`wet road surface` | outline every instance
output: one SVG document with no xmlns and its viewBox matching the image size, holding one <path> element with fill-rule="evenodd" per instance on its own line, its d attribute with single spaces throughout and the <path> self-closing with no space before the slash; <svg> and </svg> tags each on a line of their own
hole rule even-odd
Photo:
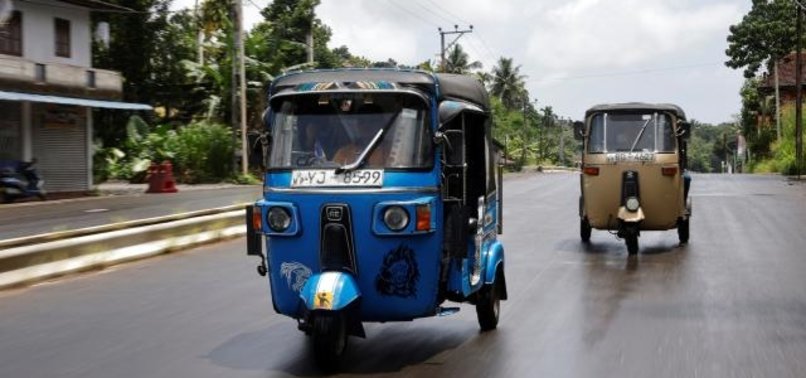
<svg viewBox="0 0 806 378">
<path fill-rule="evenodd" d="M 480 335 L 473 308 L 464 304 L 459 314 L 404 323 L 368 324 L 368 339 L 351 339 L 343 376 L 585 377 L 804 377 L 806 366 L 806 184 L 789 185 L 783 178 L 767 176 L 695 176 L 693 186 L 694 208 L 691 245 L 678 247 L 676 231 L 643 233 L 640 254 L 628 259 L 623 243 L 603 231 L 595 231 L 589 247 L 579 242 L 577 213 L 578 177 L 574 174 L 547 174 L 514 178 L 506 181 L 505 244 L 507 251 L 506 271 L 510 300 L 503 303 L 499 330 Z M 294 321 L 272 313 L 266 281 L 253 273 L 257 261 L 243 255 L 244 243 L 241 239 L 0 294 L 0 377 L 233 377 L 316 376 L 306 341 Z"/>
<path fill-rule="evenodd" d="M 173 194 L 147 194 L 91 198 L 69 201 L 36 202 L 8 205 L 0 205 L 0 240 L 52 232 L 69 230 L 168 215 L 250 202 L 261 195 L 261 186 L 240 186 L 229 188 L 181 191 Z"/>
</svg>

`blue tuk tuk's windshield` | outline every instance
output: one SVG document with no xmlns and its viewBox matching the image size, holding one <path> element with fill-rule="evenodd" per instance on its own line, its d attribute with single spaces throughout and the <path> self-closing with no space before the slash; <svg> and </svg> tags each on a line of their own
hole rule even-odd
<svg viewBox="0 0 806 378">
<path fill-rule="evenodd" d="M 407 93 L 337 93 L 333 94 L 309 94 L 291 95 L 274 99 L 272 103 L 273 116 L 271 121 L 272 141 L 269 163 L 269 169 L 332 169 L 354 163 L 367 148 L 381 129 L 387 129 L 383 136 L 366 157 L 362 168 L 373 169 L 414 169 L 429 168 L 433 166 L 432 141 L 426 101 L 418 96 Z"/>
<path fill-rule="evenodd" d="M 602 113 L 594 115 L 591 121 L 588 137 L 588 146 L 587 151 L 591 153 L 630 152 L 674 153 L 676 146 L 675 136 L 671 119 L 666 113 L 644 112 L 642 113 L 622 113 L 614 114 Z"/>
</svg>

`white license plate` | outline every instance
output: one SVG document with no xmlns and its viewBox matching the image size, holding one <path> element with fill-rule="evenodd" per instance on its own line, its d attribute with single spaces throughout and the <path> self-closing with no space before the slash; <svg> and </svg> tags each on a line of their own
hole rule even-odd
<svg viewBox="0 0 806 378">
<path fill-rule="evenodd" d="M 337 175 L 334 170 L 296 170 L 292 172 L 291 187 L 342 187 L 349 186 L 372 187 L 379 187 L 383 185 L 384 170 L 359 170 L 342 173 Z"/>
</svg>

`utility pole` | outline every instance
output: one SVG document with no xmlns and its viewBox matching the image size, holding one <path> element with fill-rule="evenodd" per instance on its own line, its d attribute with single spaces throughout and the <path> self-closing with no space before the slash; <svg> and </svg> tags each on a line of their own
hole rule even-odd
<svg viewBox="0 0 806 378">
<path fill-rule="evenodd" d="M 802 105 L 803 105 L 802 88 L 803 84 L 802 79 L 803 62 L 802 61 L 803 48 L 802 43 L 803 38 L 802 33 L 803 14 L 804 10 L 800 1 L 796 1 L 797 13 L 797 20 L 796 35 L 797 43 L 796 66 L 796 112 L 795 121 L 796 125 L 795 129 L 796 135 L 796 169 L 797 179 L 800 180 L 802 171 L 803 159 L 803 140 L 802 136 L 803 132 Z"/>
<path fill-rule="evenodd" d="M 314 38 L 313 34 L 314 28 L 314 10 L 315 9 L 311 8 L 311 12 L 308 32 L 306 36 L 307 58 L 307 62 L 311 65 L 314 61 Z"/>
<path fill-rule="evenodd" d="M 567 128 L 567 124 L 563 123 L 559 128 L 560 137 L 559 146 L 559 152 L 558 156 L 559 160 L 561 166 L 565 166 L 564 147 L 564 132 Z"/>
<path fill-rule="evenodd" d="M 778 58 L 774 62 L 774 74 L 775 94 L 776 124 L 777 136 L 777 140 L 780 141 L 782 136 L 781 133 L 781 128 L 780 105 L 780 88 L 779 81 Z"/>
<path fill-rule="evenodd" d="M 195 0 L 194 6 L 194 10 L 196 21 L 198 25 L 197 36 L 197 61 L 199 65 L 204 65 L 204 45 L 203 47 L 204 39 L 204 34 L 201 13 L 199 6 L 199 0 Z"/>
<path fill-rule="evenodd" d="M 458 25 L 454 25 L 454 31 L 443 31 L 442 27 L 437 28 L 440 34 L 441 44 L 440 54 L 441 58 L 440 65 L 440 72 L 445 72 L 446 67 L 445 60 L 446 51 L 452 47 L 464 34 L 473 32 L 473 26 L 469 24 L 469 29 L 463 30 L 458 30 Z M 445 44 L 445 36 L 454 34 L 458 34 L 454 40 L 446 47 Z"/>
<path fill-rule="evenodd" d="M 248 149 L 246 119 L 246 98 L 245 71 L 243 34 L 242 0 L 232 0 L 232 9 L 234 24 L 234 47 L 232 65 L 232 83 L 231 87 L 232 97 L 231 110 L 232 116 L 231 118 L 234 135 L 237 135 L 236 130 L 240 130 L 241 138 L 241 174 L 248 174 Z"/>
</svg>

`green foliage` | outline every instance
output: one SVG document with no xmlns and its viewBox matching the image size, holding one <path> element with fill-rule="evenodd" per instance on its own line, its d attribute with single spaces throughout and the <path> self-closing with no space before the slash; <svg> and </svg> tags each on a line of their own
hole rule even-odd
<svg viewBox="0 0 806 378">
<path fill-rule="evenodd" d="M 501 57 L 492 71 L 492 83 L 490 89 L 491 95 L 499 98 L 508 109 L 513 109 L 523 103 L 524 99 L 528 97 L 528 93 L 526 93 L 524 80 L 527 76 L 520 74 L 520 65 L 514 65 L 512 58 L 507 58 Z"/>
<path fill-rule="evenodd" d="M 192 123 L 180 129 L 176 136 L 174 156 L 175 173 L 180 181 L 190 183 L 217 181 L 229 176 L 233 169 L 233 154 L 235 146 L 231 129 L 224 125 L 204 121 Z"/>
<path fill-rule="evenodd" d="M 234 184 L 241 185 L 258 185 L 262 183 L 260 179 L 251 174 L 242 175 L 244 174 L 239 174 L 239 175 L 232 177 L 229 181 Z"/>
<path fill-rule="evenodd" d="M 482 63 L 478 61 L 471 62 L 468 54 L 463 49 L 460 44 L 456 44 L 448 53 L 446 57 L 445 66 L 446 72 L 458 74 L 464 74 L 468 73 L 472 70 L 482 69 Z"/>
<path fill-rule="evenodd" d="M 797 165 L 796 167 L 795 124 L 795 112 L 794 105 L 782 107 L 782 140 L 772 143 L 771 148 L 772 155 L 770 159 L 765 162 L 766 167 L 762 165 L 760 168 L 765 168 L 772 172 L 776 172 L 788 175 L 792 175 L 796 173 Z"/>
<path fill-rule="evenodd" d="M 791 0 L 753 0 L 753 5 L 751 10 L 742 20 L 739 24 L 730 26 L 730 34 L 727 39 L 729 44 L 726 54 L 730 59 L 724 64 L 735 69 L 745 67 L 744 75 L 747 79 L 755 76 L 762 64 L 779 59 L 795 49 L 797 42 L 795 30 L 796 4 Z"/>
</svg>

